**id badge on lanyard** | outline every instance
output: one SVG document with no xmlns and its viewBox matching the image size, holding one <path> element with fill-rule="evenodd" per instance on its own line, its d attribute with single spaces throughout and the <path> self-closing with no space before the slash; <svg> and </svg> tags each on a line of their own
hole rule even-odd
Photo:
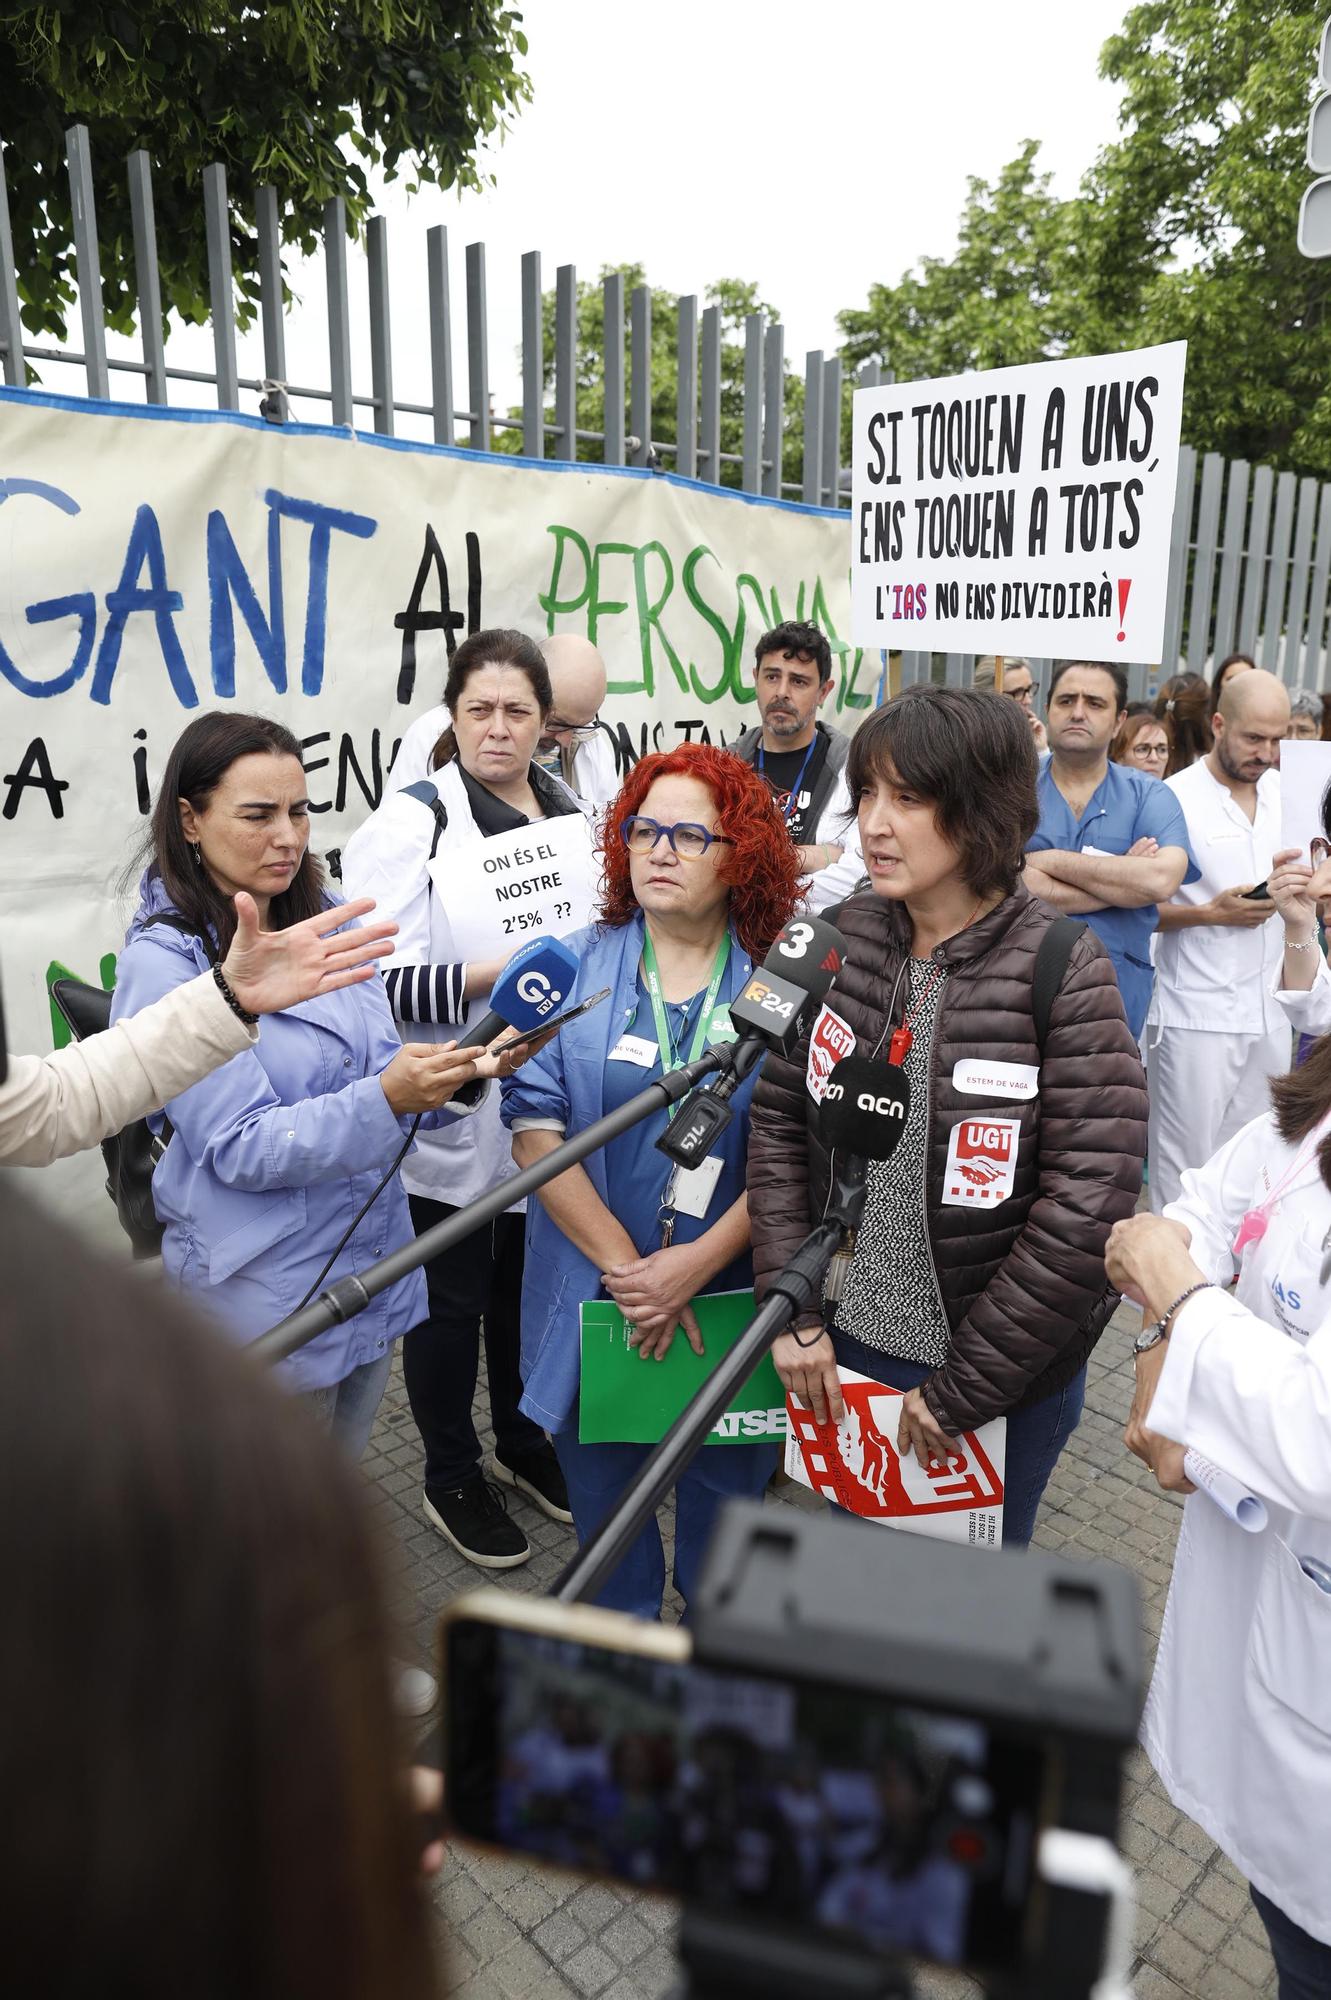
<svg viewBox="0 0 1331 2000">
<path fill-rule="evenodd" d="M 687 1058 L 675 1048 L 663 997 L 658 962 L 649 932 L 645 931 L 642 957 L 643 975 L 652 1007 L 663 1073 L 680 1066 L 682 1060 L 694 1061 L 705 1046 L 731 949 L 729 931 L 722 936 Z M 720 1159 L 708 1159 L 689 1169 L 673 1167 L 665 1183 L 659 1209 L 661 1248 L 669 1248 L 673 1240 L 677 1214 L 704 1218 L 723 1168 Z"/>
</svg>

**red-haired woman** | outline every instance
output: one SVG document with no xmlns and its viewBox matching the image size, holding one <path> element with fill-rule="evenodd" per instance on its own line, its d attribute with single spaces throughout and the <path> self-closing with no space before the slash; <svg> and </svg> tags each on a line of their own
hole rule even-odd
<svg viewBox="0 0 1331 2000">
<path fill-rule="evenodd" d="M 798 862 L 766 783 L 728 751 L 687 744 L 640 761 L 606 814 L 605 885 L 599 922 L 569 941 L 581 960 L 576 998 L 609 985 L 612 1000 L 569 1026 L 505 1089 L 502 1116 L 512 1131 L 514 1156 L 524 1168 L 729 1031 L 728 1007 L 793 911 Z M 662 1111 L 552 1181 L 529 1207 L 522 1312 L 523 1410 L 554 1437 L 580 1544 L 590 1536 L 648 1455 L 646 1444 L 579 1442 L 580 1305 L 608 1295 L 622 1308 L 643 1362 L 663 1359 L 680 1329 L 698 1353 L 703 1349 L 690 1301 L 699 1295 L 747 1288 L 752 1283 L 745 1173 L 752 1079 L 733 1098 L 736 1115 L 709 1163 L 680 1175 L 654 1146 L 667 1124 Z M 710 1444 L 698 1454 L 678 1486 L 674 1576 L 687 1601 L 719 1507 L 731 1494 L 761 1495 L 775 1463 L 774 1446 Z M 600 1602 L 650 1618 L 659 1616 L 666 1576 L 661 1539 L 654 1523 L 638 1539 L 602 1592 Z"/>
</svg>

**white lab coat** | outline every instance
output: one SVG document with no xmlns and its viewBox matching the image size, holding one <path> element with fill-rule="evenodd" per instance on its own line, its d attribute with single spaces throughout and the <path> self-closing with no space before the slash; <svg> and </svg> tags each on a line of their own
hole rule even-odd
<svg viewBox="0 0 1331 2000">
<path fill-rule="evenodd" d="M 1320 1277 L 1331 1236 L 1331 1192 L 1320 1177 L 1314 1138 L 1287 1146 L 1268 1114 L 1246 1125 L 1201 1169 L 1185 1173 L 1182 1197 L 1165 1211 L 1190 1229 L 1193 1258 L 1217 1286 L 1239 1277 L 1234 1296 L 1217 1289 L 1199 1294 L 1179 1312 L 1148 1420 L 1152 1429 L 1204 1454 L 1268 1502 L 1267 1531 L 1253 1536 L 1229 1521 L 1203 1492 L 1188 1498 L 1142 1734 L 1144 1744 L 1173 1801 L 1195 1819 L 1255 1885 L 1310 1935 L 1331 1944 L 1331 1598 L 1301 1571 L 1299 1556 L 1331 1561 L 1331 1290 Z M 1273 1195 L 1265 1234 L 1236 1258 L 1231 1249 L 1244 1214 Z M 1307 996 L 1279 996 L 1292 1013 L 1310 1013 Z M 1331 1013 L 1331 979 L 1313 1007 Z M 1331 1112 L 1315 1137 L 1331 1132 Z"/>
<path fill-rule="evenodd" d="M 446 706 L 440 704 L 419 717 L 407 728 L 385 783 L 385 796 L 427 777 L 436 778 L 439 773 L 429 770 L 429 761 L 435 745 L 452 718 Z M 599 728 L 594 735 L 578 745 L 573 759 L 574 791 L 583 802 L 599 811 L 619 792 L 622 782 L 618 774 L 614 749 L 608 732 Z"/>
</svg>

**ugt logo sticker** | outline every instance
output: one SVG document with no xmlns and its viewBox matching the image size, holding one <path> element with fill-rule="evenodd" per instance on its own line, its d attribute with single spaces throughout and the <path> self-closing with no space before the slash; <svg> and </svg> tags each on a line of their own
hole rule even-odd
<svg viewBox="0 0 1331 2000">
<path fill-rule="evenodd" d="M 944 1205 L 993 1206 L 1007 1199 L 1012 1193 L 1021 1123 L 1017 1118 L 988 1118 L 963 1119 L 952 1129 L 942 1197 Z"/>
</svg>

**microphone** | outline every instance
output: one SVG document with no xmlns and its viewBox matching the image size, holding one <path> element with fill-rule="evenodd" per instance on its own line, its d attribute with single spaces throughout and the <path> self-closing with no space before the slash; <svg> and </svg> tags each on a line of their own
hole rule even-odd
<svg viewBox="0 0 1331 2000">
<path fill-rule="evenodd" d="M 490 994 L 490 1009 L 480 1021 L 469 1027 L 457 1043 L 460 1049 L 485 1048 L 508 1027 L 530 1032 L 555 1015 L 577 978 L 578 960 L 565 944 L 554 938 L 536 938 L 521 946 L 501 971 Z"/>
<path fill-rule="evenodd" d="M 855 1055 L 843 1059 L 832 1068 L 819 1114 L 821 1137 L 834 1154 L 832 1187 L 824 1219 L 842 1224 L 841 1242 L 829 1265 L 824 1287 L 824 1300 L 833 1305 L 839 1301 L 856 1246 L 856 1235 L 865 1200 L 869 1163 L 889 1159 L 900 1141 L 910 1110 L 910 1080 L 899 1066 Z"/>
<path fill-rule="evenodd" d="M 832 926 L 812 917 L 790 921 L 773 944 L 761 969 L 753 974 L 728 1011 L 738 1036 L 724 1072 L 690 1094 L 656 1145 L 677 1166 L 688 1169 L 707 1157 L 734 1115 L 729 1099 L 770 1048 L 785 1052 L 796 1044 L 811 1005 L 822 1000 L 845 959 L 845 942 Z"/>
</svg>

